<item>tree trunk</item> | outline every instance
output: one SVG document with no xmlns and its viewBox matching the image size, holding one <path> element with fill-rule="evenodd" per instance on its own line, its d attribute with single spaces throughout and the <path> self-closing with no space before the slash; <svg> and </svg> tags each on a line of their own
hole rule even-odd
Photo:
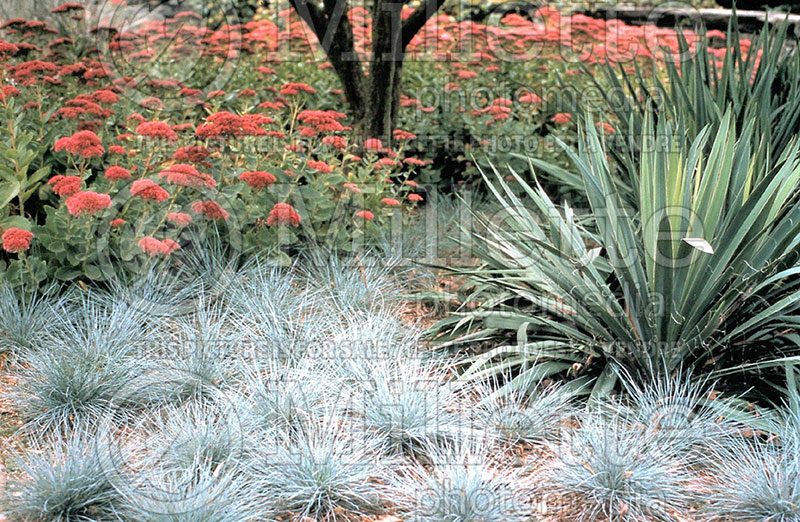
<svg viewBox="0 0 800 522">
<path fill-rule="evenodd" d="M 343 91 L 356 125 L 357 139 L 378 138 L 387 146 L 391 146 L 401 91 L 402 68 L 405 49 L 431 16 L 440 8 L 445 0 L 424 0 L 405 21 L 401 21 L 401 12 L 406 3 L 387 0 L 373 0 L 372 51 L 367 77 L 356 55 L 352 28 L 347 15 L 349 8 L 349 0 L 324 0 L 322 7 L 307 0 L 290 0 L 292 7 L 316 34 L 332 65 L 342 85 Z"/>
<path fill-rule="evenodd" d="M 401 4 L 379 0 L 375 0 L 373 10 L 372 43 L 372 55 L 368 80 L 369 104 L 362 127 L 365 131 L 364 138 L 378 138 L 387 146 L 391 145 L 393 127 L 394 101 L 395 90 L 400 86 L 396 72 L 402 61 L 400 19 Z"/>
</svg>

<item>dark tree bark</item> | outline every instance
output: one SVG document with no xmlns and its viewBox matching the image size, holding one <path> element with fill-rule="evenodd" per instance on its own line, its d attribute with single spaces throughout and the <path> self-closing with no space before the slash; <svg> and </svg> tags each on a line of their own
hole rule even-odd
<svg viewBox="0 0 800 522">
<path fill-rule="evenodd" d="M 443 4 L 445 0 L 425 0 L 405 21 L 401 21 L 401 12 L 406 1 L 373 0 L 372 9 L 372 48 L 369 64 L 362 64 L 355 51 L 352 27 L 348 18 L 349 0 L 324 0 L 322 7 L 305 0 L 290 0 L 291 5 L 317 36 L 340 81 L 352 115 L 356 123 L 357 137 L 362 140 L 366 138 L 378 138 L 388 145 L 392 143 L 392 133 L 395 126 L 401 90 L 401 71 L 406 48 L 414 37 Z"/>
</svg>

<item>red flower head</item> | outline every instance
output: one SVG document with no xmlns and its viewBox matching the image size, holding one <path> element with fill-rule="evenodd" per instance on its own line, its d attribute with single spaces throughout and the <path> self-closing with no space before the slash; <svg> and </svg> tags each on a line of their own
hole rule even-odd
<svg viewBox="0 0 800 522">
<path fill-rule="evenodd" d="M 208 200 L 206 201 L 194 201 L 191 206 L 194 213 L 204 215 L 207 219 L 218 220 L 227 220 L 230 214 L 218 204 L 214 201 Z"/>
<path fill-rule="evenodd" d="M 207 174 L 200 173 L 191 165 L 178 163 L 171 166 L 159 173 L 159 178 L 166 178 L 168 183 L 180 186 L 197 188 L 203 186 L 210 188 L 214 188 L 216 184 L 215 180 Z"/>
<path fill-rule="evenodd" d="M 55 175 L 47 183 L 52 186 L 54 193 L 63 197 L 67 197 L 79 192 L 82 184 L 82 179 L 78 176 L 71 176 Z"/>
<path fill-rule="evenodd" d="M 90 191 L 83 191 L 75 194 L 67 198 L 65 203 L 68 211 L 72 216 L 79 216 L 84 214 L 93 215 L 100 211 L 111 207 L 111 197 L 107 194 Z"/>
<path fill-rule="evenodd" d="M 55 143 L 55 151 L 65 150 L 70 153 L 86 158 L 102 155 L 105 152 L 100 139 L 94 132 L 87 130 L 83 130 L 77 132 L 70 137 L 63 137 L 58 139 Z"/>
<path fill-rule="evenodd" d="M 282 95 L 295 95 L 302 91 L 312 94 L 316 94 L 316 90 L 308 85 L 304 83 L 284 83 L 279 92 Z"/>
<path fill-rule="evenodd" d="M 249 186 L 256 189 L 262 189 L 266 186 L 270 185 L 276 181 L 276 177 L 268 172 L 260 171 L 248 171 L 242 173 L 239 177 L 240 180 L 244 182 Z"/>
<path fill-rule="evenodd" d="M 141 107 L 153 110 L 163 110 L 165 107 L 164 103 L 157 97 L 149 97 L 139 101 L 138 104 Z"/>
<path fill-rule="evenodd" d="M 139 124 L 136 128 L 136 133 L 143 136 L 155 139 L 163 139 L 173 143 L 178 139 L 177 135 L 170 125 L 164 122 L 158 121 L 153 121 L 151 122 L 144 122 Z"/>
<path fill-rule="evenodd" d="M 397 165 L 397 162 L 389 158 L 380 158 L 375 164 L 376 168 L 379 168 L 392 167 Z"/>
<path fill-rule="evenodd" d="M 196 134 L 200 139 L 216 138 L 227 136 L 237 136 L 250 135 L 255 136 L 266 135 L 267 131 L 261 127 L 274 121 L 272 118 L 259 114 L 245 114 L 240 116 L 227 111 L 221 111 L 207 117 L 206 121 L 196 129 Z"/>
<path fill-rule="evenodd" d="M 395 207 L 393 206 L 398 206 L 401 204 L 400 203 L 397 199 L 385 197 L 380 200 L 383 203 L 388 206 Z"/>
<path fill-rule="evenodd" d="M 348 190 L 353 193 L 357 194 L 362 192 L 360 188 L 354 183 L 349 182 L 343 184 L 342 187 Z"/>
<path fill-rule="evenodd" d="M 0 90 L 0 101 L 4 101 L 7 97 L 16 96 L 20 94 L 19 90 L 13 86 L 9 85 L 4 85 Z"/>
<path fill-rule="evenodd" d="M 142 179 L 140 180 L 134 181 L 130 188 L 131 195 L 135 197 L 137 196 L 147 200 L 154 200 L 157 202 L 165 201 L 169 196 L 168 192 L 150 179 Z"/>
<path fill-rule="evenodd" d="M 307 165 L 316 171 L 324 173 L 328 173 L 332 172 L 333 168 L 326 163 L 322 161 L 308 160 Z"/>
<path fill-rule="evenodd" d="M 162 255 L 166 256 L 170 253 L 169 246 L 165 244 L 161 241 L 153 237 L 147 237 L 140 239 L 137 243 L 144 253 L 150 256 L 158 255 Z"/>
<path fill-rule="evenodd" d="M 71 11 L 81 11 L 85 9 L 85 7 L 79 3 L 67 2 L 56 7 L 50 10 L 51 13 L 63 13 Z"/>
<path fill-rule="evenodd" d="M 171 212 L 166 215 L 167 221 L 177 226 L 186 226 L 192 222 L 192 217 L 188 214 L 180 212 Z"/>
<path fill-rule="evenodd" d="M 520 96 L 519 99 L 520 102 L 526 104 L 538 104 L 542 102 L 541 98 L 537 95 L 533 93 L 527 93 Z"/>
<path fill-rule="evenodd" d="M 600 128 L 607 134 L 613 134 L 615 131 L 615 127 L 611 124 L 607 122 L 598 122 L 597 121 L 596 126 Z"/>
<path fill-rule="evenodd" d="M 423 201 L 423 197 L 422 196 L 418 194 L 413 193 L 408 195 L 408 199 L 413 202 L 419 202 Z"/>
<path fill-rule="evenodd" d="M 112 91 L 108 89 L 100 89 L 93 92 L 91 96 L 96 102 L 100 103 L 111 104 L 116 103 L 119 99 L 119 95 Z"/>
<path fill-rule="evenodd" d="M 365 140 L 363 147 L 366 150 L 379 151 L 383 150 L 383 145 L 380 139 L 374 138 L 370 138 Z"/>
<path fill-rule="evenodd" d="M 182 147 L 176 150 L 173 157 L 176 161 L 179 161 L 198 164 L 203 162 L 211 153 L 203 146 L 185 146 L 187 147 Z"/>
<path fill-rule="evenodd" d="M 322 143 L 333 147 L 339 149 L 343 149 L 347 147 L 347 143 L 345 139 L 339 136 L 327 136 L 322 139 Z"/>
<path fill-rule="evenodd" d="M 127 154 L 127 150 L 123 146 L 117 145 L 112 145 L 108 147 L 108 153 L 110 154 L 123 155 Z"/>
<path fill-rule="evenodd" d="M 300 135 L 303 137 L 307 137 L 312 138 L 317 136 L 318 134 L 317 130 L 311 127 L 302 127 L 300 130 Z"/>
<path fill-rule="evenodd" d="M 130 179 L 131 175 L 129 171 L 123 167 L 117 166 L 111 166 L 106 169 L 104 176 L 108 179 L 112 181 L 126 180 Z"/>
<path fill-rule="evenodd" d="M 8 228 L 2 235 L 2 249 L 10 253 L 15 253 L 23 251 L 27 251 L 30 247 L 31 241 L 34 236 L 32 232 L 23 229 L 15 228 Z"/>
<path fill-rule="evenodd" d="M 393 135 L 395 139 L 400 141 L 407 140 L 412 140 L 418 138 L 415 134 L 401 129 L 397 129 L 393 131 Z"/>
<path fill-rule="evenodd" d="M 120 218 L 116 218 L 110 222 L 110 226 L 113 227 L 118 227 L 122 226 L 126 223 L 124 219 Z"/>
<path fill-rule="evenodd" d="M 295 227 L 299 226 L 301 219 L 300 215 L 295 210 L 292 206 L 286 203 L 276 203 L 271 210 L 267 219 L 267 225 L 272 226 L 279 224 L 289 224 Z"/>
<path fill-rule="evenodd" d="M 162 241 L 162 246 L 163 244 L 167 251 L 167 255 L 168 255 L 177 250 L 180 249 L 180 245 L 172 239 L 167 238 L 163 240 Z"/>
<path fill-rule="evenodd" d="M 369 221 L 370 220 L 374 219 L 374 215 L 371 211 L 367 210 L 362 210 L 355 213 L 355 217 L 359 217 Z"/>
<path fill-rule="evenodd" d="M 567 125 L 571 120 L 573 116 L 569 113 L 558 113 L 551 118 L 552 122 L 558 125 Z"/>
</svg>

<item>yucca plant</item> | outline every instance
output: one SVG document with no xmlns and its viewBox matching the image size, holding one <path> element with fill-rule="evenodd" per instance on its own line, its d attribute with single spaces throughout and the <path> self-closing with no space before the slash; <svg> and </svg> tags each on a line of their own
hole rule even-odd
<svg viewBox="0 0 800 522">
<path fill-rule="evenodd" d="M 771 174 L 772 162 L 792 145 L 793 138 L 800 130 L 800 55 L 788 36 L 789 24 L 767 25 L 744 53 L 742 49 L 744 38 L 739 29 L 736 16 L 731 16 L 724 46 L 728 51 L 721 60 L 712 54 L 710 42 L 705 35 L 699 35 L 691 48 L 683 34 L 678 35 L 678 63 L 668 49 L 664 60 L 653 61 L 653 70 L 643 70 L 634 63 L 633 74 L 608 62 L 600 68 L 601 74 L 589 75 L 603 99 L 596 103 L 575 92 L 565 83 L 565 92 L 575 96 L 574 103 L 578 114 L 584 119 L 591 114 L 610 114 L 609 122 L 614 126 L 613 145 L 607 149 L 615 161 L 614 182 L 626 203 L 636 205 L 640 182 L 639 162 L 648 143 L 641 139 L 648 111 L 655 108 L 657 118 L 673 122 L 690 143 L 705 127 L 710 127 L 712 135 L 724 126 L 723 117 L 729 108 L 739 134 L 735 136 L 749 140 L 755 172 L 753 182 Z M 584 192 L 581 177 L 532 158 L 534 164 L 578 192 Z M 752 124 L 752 132 L 747 131 L 747 124 Z M 659 70 L 659 64 L 663 64 L 665 71 Z M 705 151 L 710 153 L 710 141 Z"/>
<path fill-rule="evenodd" d="M 508 212 L 502 225 L 485 220 L 486 234 L 476 236 L 475 246 L 482 263 L 478 268 L 456 270 L 472 278 L 474 291 L 467 300 L 476 305 L 442 321 L 433 329 L 443 347 L 457 343 L 494 340 L 499 346 L 473 359 L 465 377 L 481 378 L 515 366 L 544 375 L 565 372 L 585 373 L 582 379 L 598 376 L 592 393 L 603 394 L 616 384 L 615 363 L 637 375 L 649 375 L 655 370 L 669 373 L 681 366 L 719 375 L 768 367 L 798 354 L 792 333 L 797 325 L 800 297 L 797 261 L 800 250 L 800 205 L 796 198 L 800 176 L 798 144 L 794 141 L 776 161 L 772 176 L 760 176 L 751 153 L 751 125 L 737 135 L 731 112 L 725 115 L 715 137 L 705 128 L 689 147 L 671 140 L 677 130 L 669 122 L 646 119 L 642 133 L 670 146 L 650 148 L 641 155 L 636 210 L 626 206 L 613 180 L 603 144 L 590 123 L 577 153 L 569 152 L 589 198 L 590 212 L 579 218 L 568 205 L 559 211 L 541 187 L 533 188 L 512 172 L 524 192 L 524 202 L 500 176 L 486 184 Z"/>
</svg>

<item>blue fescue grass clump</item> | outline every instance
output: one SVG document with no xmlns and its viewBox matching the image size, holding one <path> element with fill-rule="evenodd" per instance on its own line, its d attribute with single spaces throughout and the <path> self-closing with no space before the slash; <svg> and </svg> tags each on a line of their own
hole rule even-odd
<svg viewBox="0 0 800 522">
<path fill-rule="evenodd" d="M 775 441 L 766 442 L 758 439 L 739 437 L 722 448 L 709 460 L 714 477 L 708 510 L 712 514 L 723 514 L 727 520 L 742 521 L 762 520 L 772 522 L 795 522 L 800 520 L 800 453 L 797 447 L 791 444 L 783 445 Z"/>
<path fill-rule="evenodd" d="M 135 389 L 143 370 L 142 362 L 113 344 L 59 344 L 53 341 L 43 349 L 31 352 L 22 359 L 23 368 L 18 375 L 20 380 L 12 393 L 12 400 L 28 431 L 57 431 L 83 421 L 89 421 L 111 414 L 124 416 L 133 405 L 125 398 L 131 396 L 128 390 Z"/>
<path fill-rule="evenodd" d="M 107 427 L 82 424 L 74 429 L 64 438 L 53 436 L 46 437 L 20 460 L 19 465 L 24 475 L 10 485 L 4 499 L 4 510 L 15 520 L 33 520 L 45 522 L 83 522 L 121 520 L 125 518 L 126 506 L 120 491 L 126 487 L 128 479 L 125 474 L 124 459 L 115 444 Z"/>
<path fill-rule="evenodd" d="M 51 295 L 59 289 L 54 285 L 41 292 L 16 291 L 5 283 L 0 283 L 0 354 L 34 350 L 40 346 L 61 313 L 63 300 Z"/>
<path fill-rule="evenodd" d="M 560 428 L 576 412 L 573 403 L 576 395 L 574 391 L 552 383 L 544 383 L 537 379 L 533 379 L 523 374 L 515 380 L 507 379 L 514 385 L 505 387 L 505 391 L 493 391 L 493 387 L 479 388 L 475 411 L 476 425 L 488 431 L 489 436 L 509 444 L 524 443 L 542 443 L 553 440 Z"/>
<path fill-rule="evenodd" d="M 720 444 L 742 427 L 729 419 L 736 405 L 729 400 L 717 399 L 710 382 L 704 379 L 694 380 L 690 372 L 679 372 L 671 376 L 666 375 L 640 383 L 628 376 L 623 376 L 622 382 L 628 398 L 620 411 L 626 421 L 650 432 L 661 449 L 694 464 L 702 464 L 711 445 Z"/>
<path fill-rule="evenodd" d="M 172 470 L 152 474 L 141 484 L 126 488 L 124 492 L 128 515 L 126 519 L 135 522 L 247 522 L 266 519 L 270 514 L 270 505 L 256 500 L 255 491 L 239 472 L 202 469 L 193 474 Z"/>
<path fill-rule="evenodd" d="M 594 520 L 601 514 L 614 520 L 641 520 L 648 517 L 658 520 L 670 520 L 670 511 L 686 509 L 690 500 L 686 487 L 690 478 L 684 467 L 684 463 L 675 457 L 673 452 L 662 447 L 662 441 L 648 431 L 629 425 L 619 416 L 599 413 L 589 413 L 583 417 L 581 426 L 563 434 L 562 441 L 551 445 L 555 458 L 546 473 L 546 479 L 555 494 L 576 494 L 580 500 L 580 520 Z"/>
<path fill-rule="evenodd" d="M 368 253 L 362 256 L 344 256 L 319 252 L 315 252 L 308 255 L 302 266 L 303 276 L 315 298 L 326 302 L 331 308 L 345 313 L 363 310 L 373 310 L 377 308 L 395 305 L 399 301 L 402 287 L 398 278 L 398 264 L 389 260 L 378 258 Z"/>
<path fill-rule="evenodd" d="M 413 462 L 392 477 L 389 490 L 392 501 L 406 520 L 417 522 L 480 522 L 495 521 L 520 522 L 531 519 L 532 511 L 530 502 L 533 498 L 533 491 L 530 484 L 506 464 L 492 462 L 485 448 L 481 449 L 475 442 L 461 442 L 432 447 L 427 450 L 428 464 Z"/>
<path fill-rule="evenodd" d="M 207 401 L 194 401 L 184 404 L 167 406 L 155 412 L 147 421 L 150 433 L 145 442 L 148 452 L 144 459 L 149 468 L 181 471 L 188 474 L 205 470 L 235 469 L 244 461 L 247 452 L 246 437 L 242 424 L 241 413 L 231 404 L 226 404 L 222 399 L 215 402 Z"/>
<path fill-rule="evenodd" d="M 210 398 L 221 388 L 232 384 L 236 378 L 247 347 L 245 336 L 233 328 L 229 310 L 221 303 L 200 298 L 196 302 L 194 312 L 178 318 L 172 326 L 173 336 L 159 346 L 159 358 L 151 367 L 148 378 L 150 382 L 147 388 L 148 399 L 155 402 L 182 402 L 195 399 L 202 400 Z"/>
<path fill-rule="evenodd" d="M 409 361 L 421 358 L 418 349 L 421 335 L 418 329 L 402 323 L 393 311 L 380 310 L 371 312 L 356 312 L 346 315 L 331 331 L 330 338 L 324 345 L 320 356 L 326 364 L 335 369 L 345 378 L 358 382 L 364 382 L 374 378 L 373 371 L 386 371 L 391 365 L 400 361 Z"/>
<path fill-rule="evenodd" d="M 320 306 L 319 300 L 308 289 L 308 283 L 297 276 L 296 271 L 268 265 L 263 262 L 256 261 L 246 266 L 239 272 L 223 297 L 229 308 L 233 328 L 246 337 L 248 350 L 252 358 L 257 360 L 276 359 L 292 364 L 307 355 L 313 346 L 323 343 L 330 326 L 339 318 L 329 310 Z"/>
<path fill-rule="evenodd" d="M 338 406 L 345 406 L 339 403 L 339 399 L 343 399 L 339 380 L 316 361 L 307 359 L 293 367 L 288 367 L 275 360 L 270 360 L 252 365 L 245 373 L 242 384 L 241 407 L 245 422 L 257 432 L 274 431 L 290 434 L 299 433 L 320 419 Z"/>
<path fill-rule="evenodd" d="M 440 442 L 462 436 L 469 430 L 470 426 L 461 413 L 465 396 L 463 388 L 453 383 L 447 383 L 447 371 L 437 366 L 424 364 L 417 359 L 397 362 L 384 361 L 376 365 L 368 379 L 358 382 L 354 400 L 356 404 L 354 423 L 365 432 L 365 436 L 379 441 L 386 452 L 397 455 L 414 455 Z"/>
<path fill-rule="evenodd" d="M 260 491 L 260 499 L 275 506 L 279 514 L 299 520 L 307 516 L 321 521 L 329 517 L 334 520 L 340 519 L 342 511 L 354 515 L 366 516 L 380 512 L 384 504 L 382 481 L 389 477 L 390 469 L 381 457 L 382 450 L 375 440 L 357 436 L 334 414 L 297 434 L 279 434 L 274 445 L 265 446 L 251 464 L 256 482 Z"/>
</svg>

